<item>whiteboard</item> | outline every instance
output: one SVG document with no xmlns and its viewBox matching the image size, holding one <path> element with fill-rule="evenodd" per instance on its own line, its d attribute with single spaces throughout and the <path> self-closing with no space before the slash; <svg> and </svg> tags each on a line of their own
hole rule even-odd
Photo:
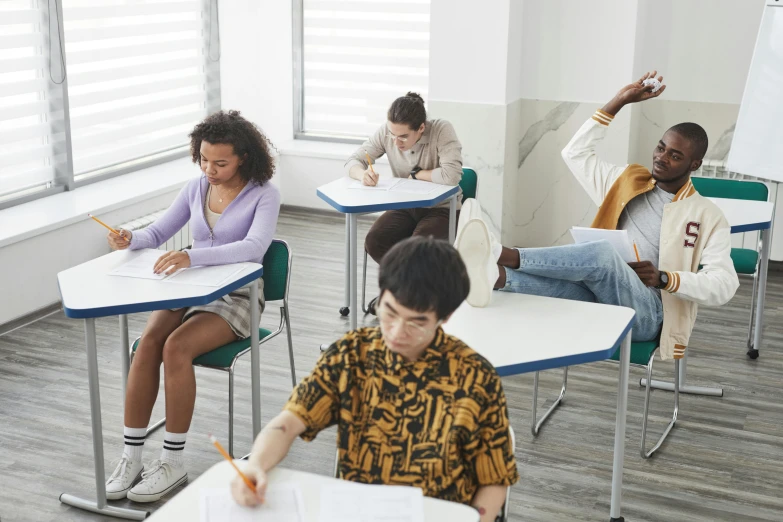
<svg viewBox="0 0 783 522">
<path fill-rule="evenodd" d="M 783 1 L 767 0 L 743 96 L 726 168 L 731 171 L 775 181 L 783 181 Z"/>
</svg>

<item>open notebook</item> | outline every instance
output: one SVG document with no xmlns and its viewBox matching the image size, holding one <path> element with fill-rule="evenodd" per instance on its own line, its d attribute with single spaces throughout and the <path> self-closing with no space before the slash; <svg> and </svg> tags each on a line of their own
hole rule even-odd
<svg viewBox="0 0 783 522">
<path fill-rule="evenodd" d="M 620 255 L 626 263 L 639 261 L 634 252 L 632 243 L 628 235 L 626 230 L 611 230 L 583 227 L 573 227 L 570 231 L 575 243 L 583 243 L 604 240 L 610 243 Z"/>
<path fill-rule="evenodd" d="M 245 264 L 237 264 L 213 266 L 199 266 L 186 268 L 169 275 L 164 273 L 154 274 L 153 268 L 158 259 L 165 253 L 161 250 L 153 249 L 144 249 L 134 253 L 132 258 L 110 272 L 109 275 L 146 279 L 161 280 L 167 283 L 172 283 L 202 286 L 218 286 L 244 268 Z"/>
</svg>

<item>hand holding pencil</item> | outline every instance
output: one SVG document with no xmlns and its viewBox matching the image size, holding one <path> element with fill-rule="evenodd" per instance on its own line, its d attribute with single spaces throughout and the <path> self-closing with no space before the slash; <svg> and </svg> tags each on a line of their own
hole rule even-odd
<svg viewBox="0 0 783 522">
<path fill-rule="evenodd" d="M 377 185 L 378 180 L 379 176 L 374 170 L 373 166 L 372 161 L 368 153 L 365 150 L 365 154 L 368 164 L 368 169 L 364 173 L 362 183 L 367 186 L 373 186 Z"/>
<path fill-rule="evenodd" d="M 120 250 L 128 248 L 132 236 L 131 232 L 123 229 L 118 231 L 91 214 L 88 214 L 89 217 L 102 226 L 109 230 L 109 233 L 107 237 L 110 247 L 114 250 Z"/>
<path fill-rule="evenodd" d="M 267 483 L 266 473 L 251 462 L 244 466 L 244 472 L 238 468 L 233 459 L 217 440 L 213 435 L 209 435 L 210 440 L 225 459 L 231 463 L 232 467 L 236 470 L 237 474 L 231 485 L 232 496 L 238 504 L 245 506 L 255 506 L 264 503 L 264 499 Z"/>
</svg>

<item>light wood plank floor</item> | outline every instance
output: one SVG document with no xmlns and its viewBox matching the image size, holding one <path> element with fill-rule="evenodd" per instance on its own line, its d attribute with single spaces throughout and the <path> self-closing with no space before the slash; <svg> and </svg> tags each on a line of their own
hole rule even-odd
<svg viewBox="0 0 783 522">
<path fill-rule="evenodd" d="M 681 396 L 680 422 L 659 454 L 646 462 L 638 456 L 643 392 L 637 382 L 643 371 L 633 368 L 629 395 L 623 512 L 628 521 L 783 521 L 783 368 L 781 310 L 783 303 L 783 273 L 771 273 L 767 295 L 765 345 L 760 360 L 750 362 L 743 349 L 751 285 L 746 279 L 732 303 L 720 309 L 702 309 L 691 344 L 690 383 L 723 385 L 724 398 Z M 60 521 L 105 519 L 58 503 L 61 491 L 91 497 L 93 489 L 93 465 L 82 323 L 57 313 L 0 337 L 0 519 L 4 521 Z M 535 440 L 529 432 L 532 374 L 503 379 L 512 423 L 517 435 L 517 456 L 521 481 L 512 489 L 511 518 L 518 521 L 608 520 L 616 397 L 617 366 L 608 362 L 571 368 L 567 401 Z M 344 220 L 339 216 L 288 209 L 281 213 L 277 236 L 290 241 L 294 254 L 291 312 L 298 378 L 305 376 L 319 356 L 318 344 L 336 339 L 347 328 L 347 320 L 337 314 L 343 300 Z M 227 375 L 198 369 L 198 400 L 185 455 L 191 480 L 220 460 L 205 436 L 211 431 L 225 441 L 227 432 Z M 97 320 L 102 407 L 107 471 L 122 449 L 122 403 L 116 317 Z M 291 391 L 286 343 L 282 335 L 262 348 L 262 398 L 264 423 L 279 411 Z M 335 439 L 333 428 L 309 444 L 297 441 L 283 466 L 329 475 L 332 471 Z M 250 448 L 249 361 L 238 365 L 236 417 L 237 454 L 242 454 Z M 659 434 L 670 413 L 672 394 L 655 390 L 652 395 L 651 436 Z M 553 397 L 559 388 L 560 371 L 542 373 L 542 397 Z M 145 460 L 155 459 L 161 448 L 162 433 L 156 433 L 146 445 Z M 131 335 L 139 335 L 147 318 L 143 315 L 130 317 Z M 674 365 L 657 362 L 657 376 L 670 376 Z M 279 318 L 272 304 L 262 319 L 269 326 Z M 369 294 L 374 295 L 376 268 L 371 262 Z M 153 417 L 162 415 L 162 389 Z M 361 237 L 367 232 L 369 221 L 361 221 Z"/>
</svg>

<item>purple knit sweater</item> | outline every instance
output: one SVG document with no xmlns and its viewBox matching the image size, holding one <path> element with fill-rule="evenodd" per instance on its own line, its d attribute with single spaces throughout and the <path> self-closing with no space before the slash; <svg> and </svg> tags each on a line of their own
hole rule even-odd
<svg viewBox="0 0 783 522">
<path fill-rule="evenodd" d="M 132 233 L 130 249 L 156 248 L 167 241 L 189 221 L 194 241 L 191 249 L 186 250 L 193 266 L 206 265 L 219 265 L 240 262 L 261 262 L 273 238 L 278 218 L 280 203 L 280 193 L 269 181 L 262 185 L 248 183 L 237 196 L 225 209 L 211 233 L 204 214 L 204 202 L 208 186 L 207 178 L 203 176 L 189 182 L 180 192 L 172 204 L 160 218 L 147 227 Z"/>
</svg>

